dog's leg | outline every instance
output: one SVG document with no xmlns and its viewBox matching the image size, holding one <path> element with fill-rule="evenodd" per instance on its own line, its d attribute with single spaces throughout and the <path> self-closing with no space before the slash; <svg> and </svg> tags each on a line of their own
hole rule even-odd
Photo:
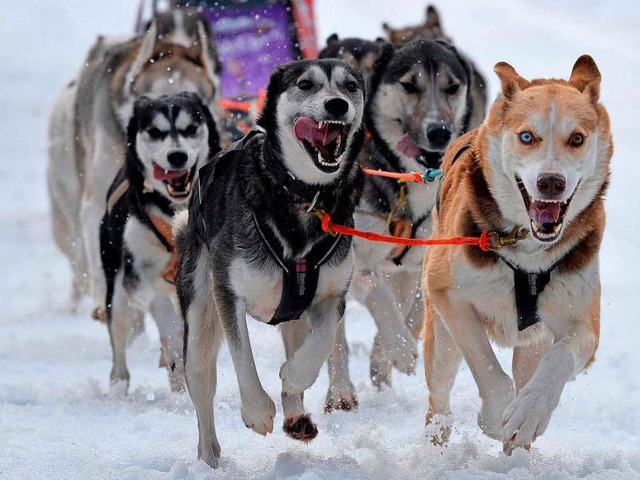
<svg viewBox="0 0 640 480">
<path fill-rule="evenodd" d="M 151 303 L 150 308 L 150 312 L 156 323 L 160 334 L 161 346 L 161 353 L 164 365 L 167 367 L 171 389 L 174 392 L 184 392 L 185 388 L 183 352 L 183 322 L 178 318 L 174 305 L 168 296 L 164 294 L 158 294 Z"/>
<path fill-rule="evenodd" d="M 130 375 L 126 363 L 126 355 L 127 341 L 130 331 L 131 309 L 128 304 L 128 299 L 122 283 L 123 273 L 121 270 L 115 277 L 113 296 L 111 300 L 111 314 L 108 320 L 108 328 L 112 347 L 113 363 L 110 378 L 111 392 L 118 393 L 126 394 L 129 386 Z"/>
<path fill-rule="evenodd" d="M 256 370 L 255 363 L 251 348 L 246 319 L 246 305 L 229 290 L 216 284 L 214 288 L 215 301 L 228 343 L 238 381 L 242 405 L 242 419 L 247 427 L 262 435 L 273 432 L 273 419 L 275 415 L 275 405 L 262 386 Z"/>
<path fill-rule="evenodd" d="M 478 417 L 478 423 L 485 434 L 494 439 L 502 439 L 502 414 L 513 400 L 515 396 L 513 381 L 503 370 L 495 355 L 482 322 L 471 305 L 461 301 L 454 302 L 450 301 L 447 290 L 430 290 L 431 300 L 448 328 L 471 371 L 478 388 L 482 403 L 481 411 Z"/>
<path fill-rule="evenodd" d="M 145 331 L 145 327 L 144 318 L 145 314 L 144 310 L 133 308 L 132 313 L 131 325 L 129 341 L 129 345 L 139 337 Z"/>
<path fill-rule="evenodd" d="M 82 199 L 81 216 L 83 238 L 83 242 L 85 249 L 90 287 L 94 310 L 92 314 L 95 319 L 100 319 L 105 307 L 104 300 L 106 293 L 106 289 L 100 255 L 100 244 L 99 235 L 101 219 L 104 213 L 104 206 L 97 202 L 95 198 L 101 192 L 97 192 L 93 195 Z M 106 198 L 106 191 L 104 195 Z"/>
<path fill-rule="evenodd" d="M 306 413 L 303 402 L 304 393 L 287 393 L 283 391 L 281 395 L 285 419 L 283 423 L 283 429 L 287 435 L 295 439 L 306 441 L 310 441 L 317 436 L 318 431 L 316 426 L 311 420 L 310 415 Z M 305 319 L 283 323 L 281 329 L 285 350 L 287 360 L 291 358 L 304 342 L 309 334 L 309 324 Z"/>
<path fill-rule="evenodd" d="M 390 387 L 392 383 L 392 370 L 393 366 L 392 362 L 387 355 L 386 349 L 384 347 L 379 331 L 375 336 L 370 357 L 370 377 L 372 384 L 380 390 L 386 387 Z"/>
<path fill-rule="evenodd" d="M 573 320 L 573 328 L 554 344 L 542 358 L 531 379 L 522 387 L 517 397 L 506 410 L 503 419 L 503 443 L 507 446 L 517 447 L 529 445 L 546 430 L 552 413 L 557 406 L 563 389 L 566 383 L 585 368 L 593 359 L 598 345 L 599 327 L 599 302 L 600 294 L 598 285 L 590 308 L 584 315 L 584 320 Z"/>
<path fill-rule="evenodd" d="M 308 313 L 308 318 L 311 325 L 311 333 L 292 357 L 285 362 L 280 371 L 280 377 L 282 381 L 282 390 L 286 393 L 302 393 L 314 383 L 322 366 L 328 359 L 335 345 L 337 329 L 345 310 L 345 297 L 333 296 L 325 299 L 312 306 Z"/>
<path fill-rule="evenodd" d="M 513 378 L 515 382 L 516 390 L 517 395 L 529 381 L 537 368 L 541 359 L 551 347 L 553 343 L 553 337 L 547 330 L 542 337 L 534 342 L 523 345 L 516 346 L 513 351 L 512 364 L 512 368 Z"/>
<path fill-rule="evenodd" d="M 345 328 L 345 322 L 344 320 L 339 324 L 336 336 L 336 343 L 332 353 L 328 360 L 329 388 L 325 403 L 325 412 L 328 413 L 334 410 L 351 410 L 356 409 L 358 405 L 356 392 L 354 387 L 350 380 L 349 367 L 349 350 L 346 337 Z"/>
<path fill-rule="evenodd" d="M 199 278 L 194 279 L 195 287 L 185 287 L 193 290 L 182 298 L 193 298 L 189 305 L 181 305 L 185 315 L 188 332 L 185 336 L 185 370 L 188 389 L 197 415 L 199 435 L 198 450 L 198 458 L 204 461 L 213 468 L 217 468 L 221 451 L 215 430 L 213 403 L 217 382 L 217 356 L 222 340 L 222 329 L 217 316 L 205 269 L 200 266 L 199 271 Z M 206 261 L 201 263 L 206 266 Z"/>
<path fill-rule="evenodd" d="M 406 325 L 405 321 L 396 304 L 397 302 L 386 280 L 376 275 L 371 275 L 370 279 L 373 283 L 373 287 L 369 291 L 365 303 L 376 323 L 379 336 L 380 352 L 384 352 L 389 361 L 401 372 L 411 374 L 415 373 L 415 365 L 417 358 L 417 344 Z M 384 357 L 372 359 L 372 364 L 379 361 L 382 368 L 376 368 L 377 376 L 384 375 Z M 377 379 L 377 383 L 390 383 L 390 378 L 381 381 Z M 376 380 L 372 379 L 376 384 Z"/>
<path fill-rule="evenodd" d="M 426 419 L 426 425 L 436 424 L 437 431 L 431 435 L 431 441 L 436 445 L 443 445 L 447 443 L 452 429 L 444 420 L 451 415 L 450 402 L 450 394 L 462 357 L 445 324 L 441 321 L 428 300 L 425 306 L 425 319 L 423 331 L 423 344 L 425 376 L 429 391 L 429 407 Z"/>
<path fill-rule="evenodd" d="M 418 339 L 421 335 L 425 313 L 425 303 L 420 288 L 416 288 L 414 301 L 407 315 L 406 320 L 407 326 L 411 332 L 414 338 Z"/>
</svg>

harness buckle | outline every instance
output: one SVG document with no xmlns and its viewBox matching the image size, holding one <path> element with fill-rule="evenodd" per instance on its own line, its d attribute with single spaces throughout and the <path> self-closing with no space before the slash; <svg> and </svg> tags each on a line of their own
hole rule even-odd
<svg viewBox="0 0 640 480">
<path fill-rule="evenodd" d="M 427 168 L 425 172 L 422 175 L 422 179 L 424 183 L 431 183 L 433 182 L 443 174 L 441 169 Z"/>
<path fill-rule="evenodd" d="M 488 250 L 495 252 L 500 250 L 502 247 L 515 245 L 518 241 L 523 240 L 529 235 L 529 230 L 528 230 L 522 226 L 517 226 L 512 229 L 512 231 L 506 235 L 502 235 L 495 231 L 490 232 L 491 244 L 488 248 Z"/>
</svg>

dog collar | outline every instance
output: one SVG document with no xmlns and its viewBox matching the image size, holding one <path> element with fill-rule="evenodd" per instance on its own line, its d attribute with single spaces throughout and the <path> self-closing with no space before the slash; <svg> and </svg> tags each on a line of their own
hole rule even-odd
<svg viewBox="0 0 640 480">
<path fill-rule="evenodd" d="M 328 261 L 336 250 L 342 239 L 342 235 L 332 236 L 328 235 L 315 245 L 305 257 L 289 259 L 285 257 L 282 245 L 270 228 L 265 225 L 261 225 L 254 210 L 252 212 L 254 223 L 261 239 L 267 248 L 272 258 L 279 266 L 282 271 L 282 291 L 280 301 L 275 313 L 268 324 L 275 325 L 292 320 L 299 319 L 311 304 L 317 289 L 320 267 Z"/>
</svg>

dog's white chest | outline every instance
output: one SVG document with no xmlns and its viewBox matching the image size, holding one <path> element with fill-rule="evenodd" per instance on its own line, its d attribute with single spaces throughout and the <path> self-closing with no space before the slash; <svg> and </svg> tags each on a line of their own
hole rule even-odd
<svg viewBox="0 0 640 480">
<path fill-rule="evenodd" d="M 453 292 L 456 298 L 472 303 L 474 307 L 487 321 L 486 326 L 496 341 L 512 346 L 531 339 L 534 332 L 540 330 L 540 326 L 531 327 L 518 332 L 518 315 L 515 294 L 515 284 L 513 271 L 500 260 L 493 267 L 477 269 L 467 262 L 456 259 L 455 264 L 455 283 Z M 580 317 L 585 314 L 597 285 L 598 272 L 596 262 L 582 271 L 572 274 L 552 272 L 550 283 L 538 294 L 536 309 L 541 322 L 557 335 L 561 336 L 572 318 Z"/>
<path fill-rule="evenodd" d="M 247 313 L 256 319 L 268 323 L 273 317 L 277 310 L 281 300 L 283 287 L 283 270 L 274 262 L 269 262 L 268 266 L 257 268 L 241 258 L 235 258 L 230 267 L 230 282 L 235 293 L 244 300 L 247 307 Z M 353 266 L 353 252 L 347 258 L 337 266 L 331 266 L 325 265 L 320 268 L 317 287 L 311 305 L 325 298 L 345 291 L 352 274 Z"/>
</svg>

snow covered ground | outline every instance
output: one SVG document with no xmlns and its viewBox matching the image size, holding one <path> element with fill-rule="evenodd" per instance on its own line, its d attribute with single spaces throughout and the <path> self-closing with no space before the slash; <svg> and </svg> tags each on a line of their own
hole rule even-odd
<svg viewBox="0 0 640 480">
<path fill-rule="evenodd" d="M 220 360 L 216 420 L 223 453 L 220 469 L 214 472 L 196 458 L 197 429 L 194 411 L 188 396 L 170 394 L 165 372 L 157 367 L 159 343 L 153 323 L 130 350 L 131 394 L 124 399 L 107 395 L 111 353 L 105 327 L 88 319 L 88 304 L 76 315 L 65 313 L 70 284 L 68 266 L 51 239 L 45 183 L 47 114 L 57 92 L 75 73 L 96 33 L 130 33 L 137 1 L 121 0 L 107 2 L 27 0 L 2 3 L 0 21 L 0 146 L 0 199 L 0 372 L 0 479 L 78 479 L 321 478 L 502 478 L 591 479 L 640 478 L 640 308 L 634 299 L 640 287 L 637 277 L 640 235 L 638 224 L 640 172 L 636 152 L 637 112 L 640 107 L 640 54 L 640 3 L 585 0 L 526 2 L 522 0 L 450 0 L 439 5 L 446 30 L 486 73 L 493 97 L 497 83 L 491 67 L 500 60 L 508 61 L 524 76 L 568 76 L 575 59 L 584 52 L 593 55 L 603 74 L 602 99 L 611 114 L 616 145 L 612 184 L 607 205 L 609 222 L 601 260 L 603 287 L 601 344 L 595 366 L 567 386 L 546 434 L 536 442 L 530 454 L 518 450 L 511 458 L 501 453 L 500 445 L 481 435 L 475 420 L 479 404 L 475 385 L 466 367 L 459 376 L 452 398 L 456 423 L 449 448 L 432 447 L 422 435 L 427 392 L 421 369 L 413 378 L 396 375 L 394 389 L 378 393 L 368 382 L 368 357 L 373 337 L 373 322 L 361 306 L 349 304 L 347 323 L 352 371 L 361 406 L 357 412 L 321 414 L 328 381 L 325 371 L 306 395 L 306 403 L 319 427 L 321 435 L 308 446 L 290 440 L 278 429 L 265 439 L 246 429 L 240 420 L 238 391 L 228 351 L 223 350 Z M 383 20 L 398 26 L 419 21 L 425 5 L 417 0 L 371 1 L 316 0 L 320 38 L 333 34 L 374 38 Z M 276 329 L 252 322 L 251 333 L 260 375 L 268 394 L 279 400 L 278 370 L 284 355 Z M 508 366 L 510 355 L 502 350 L 499 358 Z M 279 409 L 276 424 L 283 420 Z"/>
</svg>

